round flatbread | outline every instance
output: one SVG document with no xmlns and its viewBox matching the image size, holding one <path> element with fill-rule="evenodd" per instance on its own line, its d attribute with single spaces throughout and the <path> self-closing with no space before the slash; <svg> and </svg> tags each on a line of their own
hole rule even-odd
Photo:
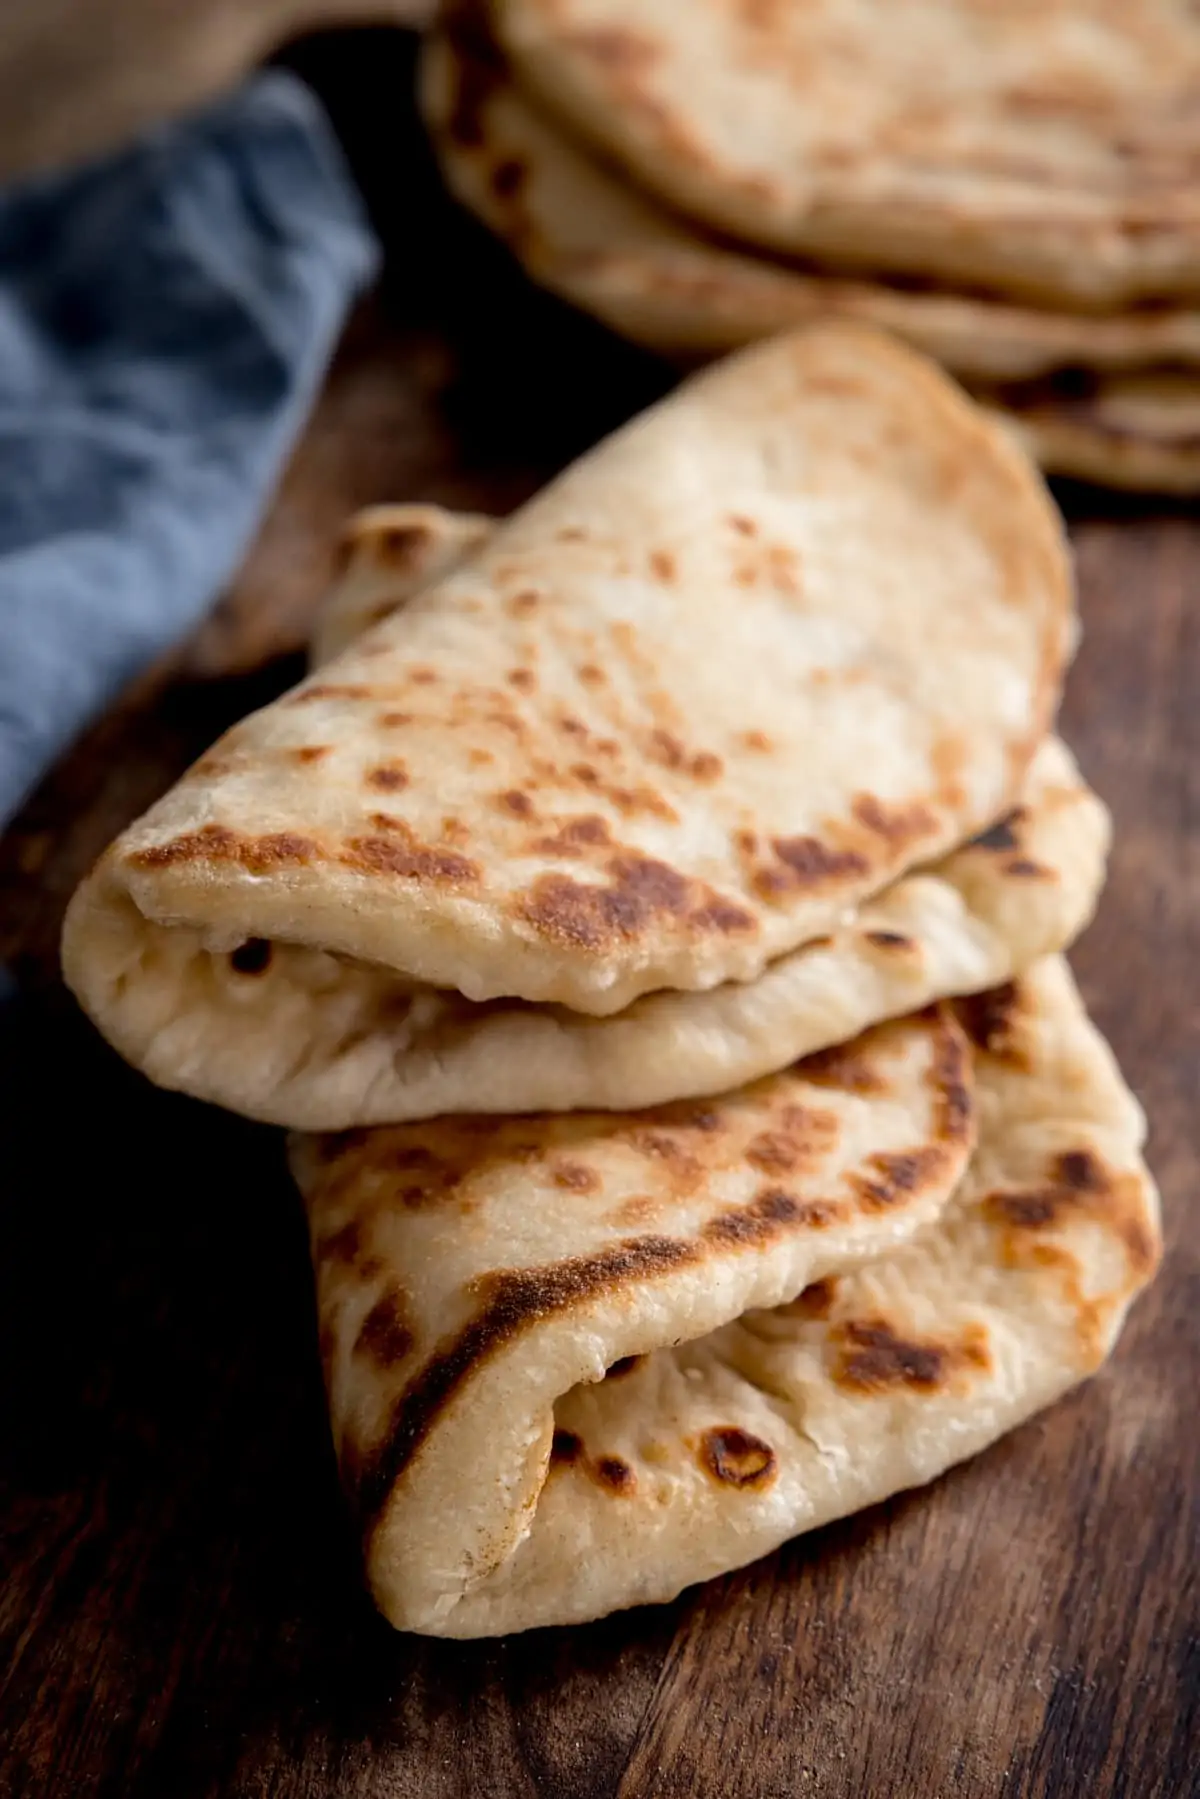
<svg viewBox="0 0 1200 1799">
<path fill-rule="evenodd" d="M 1189 0 L 1020 0 L 999 6 L 992 0 L 691 0 L 495 0 L 493 20 L 521 81 L 562 120 L 667 202 L 721 230 L 775 249 L 1112 307 L 1142 295 L 1198 294 L 1200 287 L 1200 22 Z"/>
<path fill-rule="evenodd" d="M 677 361 L 702 360 L 815 318 L 842 317 L 888 329 L 964 377 L 995 381 L 1023 380 L 1066 365 L 1114 369 L 1156 362 L 1200 362 L 1200 308 L 1155 304 L 1104 314 L 1026 306 L 983 295 L 846 278 L 739 250 L 694 227 L 603 166 L 524 96 L 471 9 L 449 13 L 442 31 L 427 38 L 421 57 L 422 104 L 442 169 L 453 194 L 507 243 L 532 278 L 637 343 Z"/>
</svg>

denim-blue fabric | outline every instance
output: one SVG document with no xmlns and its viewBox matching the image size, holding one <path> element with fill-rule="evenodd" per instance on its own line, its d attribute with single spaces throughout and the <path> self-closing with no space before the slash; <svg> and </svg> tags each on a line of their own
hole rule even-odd
<svg viewBox="0 0 1200 1799">
<path fill-rule="evenodd" d="M 187 632 L 217 597 L 242 558 L 310 405 L 349 306 L 375 271 L 378 250 L 338 144 L 315 96 L 293 75 L 273 70 L 202 114 L 157 131 L 109 160 L 0 194 L 0 825 L 12 814 L 55 756 L 130 678 Z"/>
</svg>

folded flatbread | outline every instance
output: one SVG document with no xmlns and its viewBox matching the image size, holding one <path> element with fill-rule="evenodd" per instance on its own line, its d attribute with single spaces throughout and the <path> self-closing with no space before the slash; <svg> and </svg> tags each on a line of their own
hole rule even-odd
<svg viewBox="0 0 1200 1799">
<path fill-rule="evenodd" d="M 433 1116 L 439 1113 L 628 1108 L 727 1090 L 931 1000 L 1000 984 L 1041 956 L 1067 945 L 1089 919 L 1102 883 L 1110 829 L 1106 809 L 1082 780 L 1062 742 L 1051 739 L 1040 747 L 1014 809 L 991 830 L 933 866 L 917 869 L 857 908 L 830 936 L 775 961 L 753 983 L 726 983 L 708 992 L 648 994 L 608 1019 L 514 1001 L 475 1005 L 455 992 L 408 988 L 383 974 L 356 986 L 357 1006 L 320 976 L 323 958 L 286 948 L 249 976 L 224 962 L 202 1012 L 181 1000 L 186 964 L 182 950 L 178 982 L 161 979 L 142 1001 L 134 1056 L 154 1078 L 233 1104 L 222 1082 L 232 1035 L 240 1041 L 238 1104 L 274 1121 L 328 1129 Z M 313 657 L 338 654 L 361 632 L 405 606 L 431 571 L 443 573 L 484 538 L 488 521 L 427 505 L 372 507 L 347 532 L 347 565 L 317 621 Z M 306 1010 L 295 1002 L 298 985 L 307 995 Z"/>
<path fill-rule="evenodd" d="M 426 39 L 422 61 L 422 102 L 441 166 L 453 194 L 508 244 L 532 278 L 634 341 L 676 360 L 699 360 L 814 319 L 838 315 L 890 330 L 961 376 L 994 381 L 1023 380 L 1063 366 L 1114 368 L 1165 362 L 1200 363 L 1200 306 L 1152 305 L 1105 313 L 1028 306 L 991 296 L 846 277 L 744 251 L 703 232 L 610 171 L 523 95 L 480 21 L 478 0 L 447 12 L 441 32 Z"/>
<path fill-rule="evenodd" d="M 1142 1117 L 1059 961 L 1048 961 L 1014 984 L 959 1004 L 970 1053 L 942 1010 L 890 1025 L 722 1101 L 639 1115 L 451 1121 L 293 1143 L 293 1167 L 308 1204 L 333 1432 L 348 1494 L 361 1522 L 369 1584 L 385 1616 L 402 1628 L 464 1638 L 593 1618 L 627 1605 L 669 1599 L 683 1587 L 754 1559 L 789 1537 L 927 1480 L 979 1450 L 1092 1372 L 1110 1351 L 1130 1300 L 1152 1275 L 1159 1253 L 1156 1195 L 1139 1155 Z M 969 1138 L 963 1074 L 973 1068 L 979 1141 L 965 1178 L 945 1197 Z"/>
<path fill-rule="evenodd" d="M 459 565 L 282 699 L 238 725 L 106 853 L 73 900 L 64 932 L 64 971 L 83 1004 L 125 1055 L 142 1067 L 159 1032 L 144 1020 L 168 987 L 187 1052 L 192 1025 L 225 989 L 225 972 L 261 973 L 282 944 L 319 955 L 318 980 L 353 1014 L 362 982 L 376 992 L 379 970 L 481 1001 L 510 996 L 608 1015 L 658 987 L 698 990 L 758 975 L 772 959 L 839 926 L 857 902 L 990 825 L 1011 807 L 1053 713 L 1074 627 L 1069 567 L 1057 515 L 1025 456 L 936 370 L 884 337 L 839 324 L 763 344 L 700 376 L 584 458 Z M 255 1081 L 256 1053 L 237 1034 L 229 1038 L 222 1098 Z M 311 981 L 296 980 L 296 1015 L 308 1015 Z M 190 1086 L 163 1057 L 155 1077 Z"/>
<path fill-rule="evenodd" d="M 121 956 L 129 975 L 106 1025 L 124 1054 L 158 1082 L 291 1128 L 332 1130 L 435 1116 L 441 1113 L 628 1108 L 726 1091 L 877 1023 L 940 998 L 997 984 L 1072 939 L 1089 919 L 1102 884 L 1110 829 L 1105 808 L 1083 781 L 1061 741 L 1041 745 L 1011 811 L 985 834 L 933 865 L 914 871 L 850 912 L 832 933 L 774 962 L 755 980 L 696 993 L 658 992 L 605 1019 L 517 1000 L 475 1004 L 455 991 L 422 986 L 380 968 L 351 970 L 324 952 L 293 945 L 243 945 L 230 956 L 206 959 L 200 988 L 193 946 L 181 931 L 160 939 L 150 966 L 140 926 L 111 934 L 109 983 L 119 985 Z M 427 504 L 372 507 L 352 521 L 345 535 L 343 570 L 315 624 L 313 662 L 335 656 L 479 547 L 495 522 Z"/>
<path fill-rule="evenodd" d="M 1200 19 L 1190 0 L 1014 0 L 806 0 L 805 4 L 708 0 L 493 0 L 494 23 L 522 85 L 629 175 L 682 212 L 758 245 L 870 267 L 975 282 L 1110 308 L 1142 295 L 1200 294 Z"/>
<path fill-rule="evenodd" d="M 978 398 L 1002 420 L 1048 472 L 1135 491 L 1189 495 L 1200 493 L 1200 372 L 1183 370 L 1151 370 L 1088 376 L 1074 371 L 1040 381 L 980 390 Z"/>
</svg>

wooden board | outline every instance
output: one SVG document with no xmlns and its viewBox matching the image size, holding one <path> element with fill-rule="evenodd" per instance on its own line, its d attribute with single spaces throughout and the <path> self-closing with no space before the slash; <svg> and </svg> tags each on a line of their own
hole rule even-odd
<svg viewBox="0 0 1200 1799">
<path fill-rule="evenodd" d="M 1085 992 L 1151 1115 L 1151 1159 L 1164 1189 L 1169 1257 L 1161 1280 L 1135 1311 L 1115 1362 L 1088 1388 L 938 1484 L 819 1533 L 673 1604 L 584 1628 L 465 1647 L 393 1635 L 362 1597 L 327 1438 L 302 1221 L 275 1133 L 153 1090 L 111 1055 L 76 1013 L 56 978 L 55 938 L 68 892 L 95 852 L 228 723 L 295 677 L 296 658 L 216 680 L 193 671 L 248 667 L 299 641 L 347 505 L 409 495 L 506 510 L 576 450 L 664 385 L 664 373 L 529 293 L 432 202 L 414 156 L 407 185 L 375 195 L 395 251 L 386 296 L 362 313 L 243 579 L 203 639 L 96 728 L 42 788 L 0 850 L 0 954 L 17 987 L 0 1009 L 0 1646 L 0 1793 L 35 1799 L 534 1799 L 797 1799 L 806 1795 L 1183 1799 L 1200 1791 L 1200 1327 L 1200 700 L 1200 520 L 1070 495 L 1086 633 L 1065 706 L 1064 730 L 1116 815 L 1116 851 L 1100 917 L 1073 957 Z M 405 59 L 389 39 L 334 50 L 333 68 L 362 67 L 361 140 L 391 119 Z"/>
</svg>

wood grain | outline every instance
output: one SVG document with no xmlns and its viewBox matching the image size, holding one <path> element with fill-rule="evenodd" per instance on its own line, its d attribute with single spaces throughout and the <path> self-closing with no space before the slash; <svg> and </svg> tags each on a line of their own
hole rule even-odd
<svg viewBox="0 0 1200 1799">
<path fill-rule="evenodd" d="M 56 977 L 56 931 L 72 884 L 105 841 L 229 722 L 295 677 L 294 658 L 233 678 L 197 680 L 163 668 L 89 735 L 41 789 L 0 849 L 0 953 L 18 989 L 0 1008 L 0 1505 L 5 1579 L 0 1594 L 0 1793 L 48 1799 L 508 1799 L 793 1799 L 803 1795 L 1184 1799 L 1200 1790 L 1200 1329 L 1200 1155 L 1200 520 L 1069 494 L 1087 630 L 1065 706 L 1064 730 L 1117 818 L 1111 879 L 1098 920 L 1073 957 L 1086 994 L 1148 1110 L 1170 1246 L 1163 1277 L 1134 1313 L 1115 1362 L 1087 1389 L 930 1488 L 828 1529 L 671 1605 L 578 1629 L 465 1647 L 394 1636 L 362 1597 L 327 1440 L 302 1221 L 274 1133 L 151 1089 L 108 1052 L 77 1014 Z M 413 185 L 386 295 L 360 318 L 253 558 L 194 667 L 243 666 L 300 637 L 345 504 L 401 495 L 505 509 L 665 378 L 530 293 Z M 370 58 L 381 105 L 404 61 L 381 73 L 378 43 Z"/>
</svg>

